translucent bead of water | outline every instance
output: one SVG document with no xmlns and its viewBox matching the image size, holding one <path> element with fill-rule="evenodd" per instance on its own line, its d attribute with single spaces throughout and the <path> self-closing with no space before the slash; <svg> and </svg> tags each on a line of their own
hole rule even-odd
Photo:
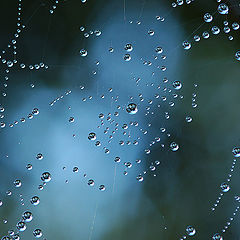
<svg viewBox="0 0 240 240">
<path fill-rule="evenodd" d="M 170 149 L 173 151 L 177 151 L 179 149 L 179 145 L 177 143 L 173 142 L 170 144 Z"/>
<path fill-rule="evenodd" d="M 42 160 L 43 158 L 43 154 L 39 153 L 38 152 L 37 157 L 36 155 L 37 160 Z"/>
<path fill-rule="evenodd" d="M 223 240 L 223 237 L 218 233 L 217 233 L 213 235 L 212 240 Z"/>
<path fill-rule="evenodd" d="M 15 187 L 17 187 L 17 188 L 21 187 L 22 184 L 20 180 L 15 180 L 14 183 Z"/>
<path fill-rule="evenodd" d="M 182 85 L 180 81 L 179 80 L 175 80 L 173 83 L 173 85 L 174 89 L 178 90 L 181 89 Z"/>
<path fill-rule="evenodd" d="M 43 174 L 42 172 L 41 180 L 46 183 L 50 181 L 51 181 L 51 174 L 48 172 L 44 172 Z"/>
<path fill-rule="evenodd" d="M 212 21 L 213 19 L 212 15 L 209 13 L 205 13 L 203 19 L 204 17 L 204 21 L 208 23 Z"/>
<path fill-rule="evenodd" d="M 223 193 L 224 192 L 228 192 L 230 190 L 230 186 L 226 183 L 222 183 L 220 186 L 220 187 Z"/>
<path fill-rule="evenodd" d="M 38 196 L 33 196 L 30 201 L 32 205 L 33 204 L 35 206 L 39 204 L 40 202 L 40 200 Z"/>
<path fill-rule="evenodd" d="M 26 224 L 24 222 L 20 221 L 21 222 L 18 222 L 16 226 L 19 231 L 21 232 L 26 230 Z"/>
<path fill-rule="evenodd" d="M 83 49 L 80 50 L 80 55 L 83 57 L 87 56 L 88 53 L 87 50 Z"/>
<path fill-rule="evenodd" d="M 232 26 L 233 30 L 238 30 L 239 28 L 239 24 L 235 22 L 231 24 L 233 25 Z"/>
<path fill-rule="evenodd" d="M 220 29 L 216 26 L 213 26 L 211 29 L 212 33 L 216 35 L 220 33 Z"/>
<path fill-rule="evenodd" d="M 90 186 L 94 186 L 94 181 L 95 180 L 91 179 L 89 180 L 88 181 L 88 185 Z"/>
<path fill-rule="evenodd" d="M 189 50 L 191 47 L 191 43 L 187 42 L 189 41 L 184 41 L 182 44 L 184 49 L 187 50 Z"/>
<path fill-rule="evenodd" d="M 139 111 L 138 110 L 137 105 L 135 103 L 132 103 L 128 104 L 128 105 L 126 109 L 127 113 L 132 114 L 130 115 L 135 114 Z"/>
<path fill-rule="evenodd" d="M 88 138 L 90 140 L 95 140 L 96 138 L 96 134 L 94 132 L 90 132 L 92 133 L 89 133 Z"/>
<path fill-rule="evenodd" d="M 187 234 L 190 236 L 194 236 L 196 232 L 195 228 L 191 226 L 188 226 L 186 229 Z"/>
<path fill-rule="evenodd" d="M 240 147 L 234 147 L 232 151 L 232 152 L 235 158 L 236 157 L 240 157 Z M 240 56 L 240 53 L 239 54 Z"/>
<path fill-rule="evenodd" d="M 221 14 L 226 15 L 224 14 L 228 14 L 229 9 L 227 5 L 228 4 L 222 3 L 220 4 L 219 4 L 218 8 L 218 12 Z"/>
<path fill-rule="evenodd" d="M 132 45 L 130 44 L 126 44 L 124 48 L 127 52 L 131 52 L 133 49 Z"/>
<path fill-rule="evenodd" d="M 33 236 L 36 238 L 40 238 L 42 235 L 42 230 L 40 229 L 35 229 L 33 232 Z"/>
<path fill-rule="evenodd" d="M 123 58 L 124 58 L 125 61 L 130 61 L 131 59 L 131 55 L 129 54 L 125 54 Z"/>
<path fill-rule="evenodd" d="M 23 213 L 22 217 L 25 222 L 31 222 L 33 218 L 33 216 L 31 212 L 29 211 L 27 211 Z"/>
</svg>

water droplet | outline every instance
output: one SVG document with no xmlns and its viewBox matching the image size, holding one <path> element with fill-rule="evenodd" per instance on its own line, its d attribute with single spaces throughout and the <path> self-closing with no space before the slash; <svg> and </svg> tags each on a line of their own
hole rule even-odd
<svg viewBox="0 0 240 240">
<path fill-rule="evenodd" d="M 131 52 L 133 49 L 132 45 L 130 44 L 126 44 L 124 48 L 127 52 Z"/>
<path fill-rule="evenodd" d="M 94 31 L 95 35 L 96 37 L 97 35 L 97 37 L 101 35 L 101 31 L 100 30 L 96 30 Z"/>
<path fill-rule="evenodd" d="M 131 55 L 129 54 L 125 54 L 124 57 L 125 62 L 126 61 L 130 61 L 131 59 Z"/>
<path fill-rule="evenodd" d="M 184 41 L 182 44 L 184 49 L 187 50 L 189 50 L 191 47 L 191 43 L 187 42 L 189 41 Z"/>
<path fill-rule="evenodd" d="M 210 36 L 208 32 L 206 31 L 205 30 L 202 34 L 202 36 L 204 39 L 208 39 Z"/>
<path fill-rule="evenodd" d="M 130 115 L 135 114 L 139 111 L 138 110 L 137 105 L 135 103 L 132 103 L 128 104 L 128 105 L 126 109 L 127 113 L 132 114 Z"/>
<path fill-rule="evenodd" d="M 190 123 L 191 121 L 192 123 L 192 117 L 188 116 L 186 116 L 186 122 Z"/>
<path fill-rule="evenodd" d="M 186 229 L 187 234 L 190 236 L 191 236 L 195 235 L 196 231 L 195 228 L 191 227 L 193 226 L 188 226 Z"/>
<path fill-rule="evenodd" d="M 173 151 L 177 151 L 179 149 L 179 145 L 177 143 L 173 142 L 170 144 L 170 149 Z"/>
<path fill-rule="evenodd" d="M 70 123 L 73 123 L 75 121 L 74 117 L 70 117 L 69 120 Z"/>
<path fill-rule="evenodd" d="M 89 180 L 88 181 L 88 185 L 90 186 L 94 186 L 94 181 L 95 180 L 91 179 Z"/>
<path fill-rule="evenodd" d="M 89 133 L 88 138 L 90 140 L 95 140 L 96 138 L 96 134 L 94 132 L 90 132 L 92 133 Z"/>
<path fill-rule="evenodd" d="M 148 33 L 151 37 L 152 36 L 154 35 L 154 31 L 153 30 L 149 30 Z"/>
<path fill-rule="evenodd" d="M 228 4 L 222 3 L 218 6 L 218 12 L 221 14 L 228 14 L 229 9 L 227 5 Z"/>
<path fill-rule="evenodd" d="M 240 61 L 240 51 L 237 51 L 235 54 L 235 58 L 239 61 Z"/>
<path fill-rule="evenodd" d="M 173 82 L 173 85 L 174 89 L 178 90 L 181 89 L 182 85 L 180 81 L 176 80 Z"/>
<path fill-rule="evenodd" d="M 25 222 L 31 222 L 33 218 L 33 216 L 31 212 L 29 211 L 27 211 L 23 213 L 22 217 Z"/>
<path fill-rule="evenodd" d="M 157 54 L 161 54 L 163 51 L 162 47 L 158 47 L 160 46 L 156 47 L 156 48 L 155 50 Z"/>
<path fill-rule="evenodd" d="M 115 50 L 111 47 L 109 49 L 110 54 L 111 53 Z"/>
<path fill-rule="evenodd" d="M 214 234 L 214 236 L 212 238 L 212 240 L 223 240 L 223 237 L 218 233 Z"/>
<path fill-rule="evenodd" d="M 40 238 L 42 235 L 42 230 L 40 229 L 35 229 L 33 232 L 33 236 L 36 238 Z"/>
<path fill-rule="evenodd" d="M 144 179 L 142 175 L 138 175 L 136 178 L 137 181 L 142 182 Z"/>
<path fill-rule="evenodd" d="M 14 183 L 15 187 L 17 187 L 17 188 L 21 187 L 22 184 L 20 180 L 15 180 Z"/>
<path fill-rule="evenodd" d="M 87 56 L 88 53 L 87 50 L 83 49 L 80 50 L 80 55 L 83 57 Z"/>
<path fill-rule="evenodd" d="M 48 172 L 44 172 L 43 174 L 42 172 L 41 180 L 46 183 L 50 181 L 51 181 L 51 174 Z"/>
<path fill-rule="evenodd" d="M 231 24 L 233 25 L 232 26 L 233 30 L 238 30 L 239 28 L 239 24 L 235 22 Z"/>
<path fill-rule="evenodd" d="M 26 230 L 26 224 L 24 222 L 20 221 L 21 222 L 18 222 L 16 226 L 19 231 L 21 232 Z"/>
<path fill-rule="evenodd" d="M 230 186 L 226 183 L 222 183 L 220 186 L 220 187 L 223 193 L 224 192 L 228 192 L 230 190 Z"/>
<path fill-rule="evenodd" d="M 33 196 L 30 201 L 32 205 L 33 204 L 35 206 L 39 204 L 40 202 L 40 200 L 38 196 Z"/>
<path fill-rule="evenodd" d="M 36 157 L 37 160 L 42 160 L 43 158 L 43 154 L 42 153 L 38 153 Z"/>
<path fill-rule="evenodd" d="M 211 29 L 212 33 L 216 35 L 220 33 L 220 29 L 216 26 L 213 26 Z"/>
<path fill-rule="evenodd" d="M 105 189 L 106 189 L 104 185 L 100 185 L 99 188 L 100 191 L 105 191 Z"/>
<path fill-rule="evenodd" d="M 7 65 L 10 69 L 13 65 L 13 62 L 12 61 L 8 61 L 7 64 Z"/>
<path fill-rule="evenodd" d="M 240 148 L 238 147 L 234 147 L 232 151 L 233 155 L 236 157 L 240 157 Z"/>
<path fill-rule="evenodd" d="M 118 163 L 121 161 L 120 157 L 115 157 L 114 161 Z"/>
<path fill-rule="evenodd" d="M 32 165 L 31 164 L 27 164 L 26 168 L 28 169 L 26 170 L 32 170 Z"/>
<path fill-rule="evenodd" d="M 79 171 L 78 167 L 74 167 L 73 170 L 74 173 L 77 173 Z"/>
<path fill-rule="evenodd" d="M 211 22 L 213 19 L 212 15 L 209 13 L 205 13 L 203 19 L 204 17 L 204 21 L 207 22 Z"/>
<path fill-rule="evenodd" d="M 195 41 L 198 42 L 201 40 L 200 36 L 199 35 L 195 35 L 194 38 Z"/>
</svg>

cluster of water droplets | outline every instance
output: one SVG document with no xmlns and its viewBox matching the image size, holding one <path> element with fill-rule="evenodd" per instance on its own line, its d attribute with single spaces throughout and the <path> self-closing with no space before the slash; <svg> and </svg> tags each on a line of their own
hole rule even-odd
<svg viewBox="0 0 240 240">
<path fill-rule="evenodd" d="M 189 50 L 192 46 L 193 42 L 198 42 L 202 39 L 209 39 L 211 35 L 219 35 L 221 31 L 222 32 L 227 35 L 228 39 L 228 40 L 232 41 L 234 38 L 234 33 L 231 31 L 235 31 L 235 32 L 239 30 L 239 24 L 238 22 L 234 22 L 230 23 L 229 22 L 228 20 L 223 20 L 223 25 L 221 26 L 213 25 L 211 26 L 211 30 L 205 30 L 203 31 L 199 34 L 195 34 L 193 37 L 192 41 L 187 40 L 183 41 L 182 45 L 185 50 Z M 219 3 L 217 10 L 213 13 L 206 12 L 203 16 L 204 23 L 208 24 L 213 23 L 214 25 L 214 19 L 216 14 L 220 15 L 224 15 L 224 16 L 229 14 L 229 8 L 227 4 L 225 3 Z M 240 51 L 236 51 L 235 56 L 236 60 L 240 60 Z M 201 24 L 194 32 L 195 33 L 201 26 L 205 26 L 205 24 Z"/>
<path fill-rule="evenodd" d="M 17 51 L 18 44 L 18 40 L 26 28 L 22 20 L 22 10 L 23 6 L 22 0 L 18 0 L 17 15 L 16 27 L 15 32 L 13 35 L 6 48 L 1 51 L 0 59 L 1 59 L 0 63 L 2 64 L 5 69 L 3 79 L 4 79 L 3 84 L 3 89 L 1 93 L 2 97 L 7 97 L 7 90 L 10 80 L 9 82 L 10 76 L 10 72 L 14 69 L 21 70 L 25 70 L 23 69 L 28 68 L 30 70 L 48 69 L 48 66 L 42 62 L 36 64 L 32 64 L 20 63 L 19 64 L 20 58 Z M 36 111 L 34 110 L 25 117 L 23 117 L 19 120 L 15 120 L 14 123 L 11 123 L 7 124 L 4 120 L 5 114 L 2 112 L 6 111 L 4 106 L 0 106 L 0 117 L 2 120 L 0 124 L 0 127 L 3 128 L 8 125 L 10 127 L 12 127 L 20 122 L 25 122 L 26 119 L 32 119 L 34 115 L 37 115 Z M 31 85 L 32 89 L 34 86 L 32 83 Z"/>
<path fill-rule="evenodd" d="M 230 183 L 237 159 L 233 159 L 232 165 L 230 169 L 230 174 L 229 172 L 227 180 L 220 185 L 220 189 L 221 191 L 214 205 L 211 209 L 214 212 L 218 206 L 221 200 L 225 193 L 229 192 L 230 188 L 229 182 Z M 221 232 L 222 234 L 226 232 L 226 231 L 230 226 L 234 219 L 239 209 L 240 205 L 239 206 L 240 200 L 239 196 L 235 196 L 234 199 L 238 204 L 234 211 L 233 211 L 232 215 L 228 220 L 224 226 L 221 230 Z M 239 158 L 240 156 L 240 148 L 238 147 L 234 147 L 232 151 L 234 157 Z M 223 240 L 223 236 L 219 233 L 215 233 L 212 238 L 214 240 L 220 239 Z"/>
<path fill-rule="evenodd" d="M 22 123 L 26 122 L 27 119 L 30 120 L 34 118 L 34 116 L 38 115 L 39 114 L 39 110 L 38 108 L 34 108 L 31 113 L 30 113 L 25 117 L 20 118 L 19 120 L 15 120 L 14 123 L 9 123 L 8 126 L 10 127 L 14 127 L 16 124 L 17 126 L 19 122 Z M 2 121 L 0 124 L 1 129 L 2 128 L 5 128 L 6 124 L 6 123 Z M 4 112 L 4 108 L 2 107 L 0 107 L 0 111 L 3 113 Z M 1 114 L 1 118 L 5 117 L 3 116 L 5 115 Z"/>
<path fill-rule="evenodd" d="M 185 4 L 189 4 L 195 1 L 193 0 L 184 0 L 186 1 L 182 0 L 177 0 L 174 2 L 172 2 L 172 7 L 175 8 L 179 6 L 181 6 Z"/>
<path fill-rule="evenodd" d="M 220 188 L 220 192 L 218 197 L 211 209 L 213 211 L 215 211 L 219 204 L 225 192 L 226 194 L 230 189 L 230 184 L 233 172 L 234 172 L 235 165 L 237 160 L 234 158 L 232 164 L 227 178 L 225 182 L 221 183 Z M 240 156 L 239 151 L 240 153 L 240 149 L 238 147 L 234 147 L 236 148 L 233 148 L 232 152 L 234 156 L 234 157 L 238 157 Z"/>
<path fill-rule="evenodd" d="M 50 14 L 54 14 L 55 11 L 59 3 L 59 0 L 55 0 L 55 3 L 51 6 L 50 11 L 49 9 Z"/>
<path fill-rule="evenodd" d="M 175 103 L 174 103 L 178 98 L 183 100 L 183 96 L 177 93 L 182 87 L 182 81 L 178 80 L 172 80 L 172 87 L 169 87 L 169 81 L 167 77 L 163 77 L 163 86 L 157 85 L 154 83 L 147 83 L 147 87 L 154 89 L 155 87 L 158 92 L 162 91 L 164 95 L 157 93 L 147 103 L 148 106 L 143 109 L 142 106 L 146 104 L 146 101 L 142 93 L 138 94 L 139 99 L 134 99 L 131 95 L 129 98 L 129 103 L 124 106 L 116 104 L 120 100 L 120 96 L 114 94 L 114 89 L 110 88 L 108 92 L 111 94 L 107 96 L 103 95 L 97 96 L 101 99 L 108 99 L 114 102 L 116 110 L 107 114 L 99 113 L 100 125 L 96 128 L 102 128 L 107 124 L 103 131 L 105 135 L 109 134 L 108 145 L 114 141 L 114 137 L 117 133 L 120 134 L 119 130 L 123 129 L 122 135 L 125 136 L 126 140 L 123 139 L 119 141 L 119 146 L 131 146 L 129 145 L 137 146 L 142 140 L 141 134 L 146 135 L 151 128 L 153 124 L 149 123 L 147 126 L 143 127 L 139 125 L 138 121 L 131 121 L 128 123 L 119 123 L 117 120 L 119 116 L 125 114 L 134 115 L 138 115 L 139 109 L 144 112 L 145 116 L 153 114 L 154 118 L 157 113 L 151 111 L 151 105 L 156 105 L 161 108 L 160 102 L 165 102 L 168 98 L 166 95 L 172 94 L 173 99 L 169 103 L 169 107 L 174 107 Z M 150 67 L 153 65 L 153 61 L 164 60 L 168 57 L 161 46 L 156 46 L 153 52 L 155 54 L 152 60 L 140 58 L 144 65 Z M 89 132 L 88 139 L 95 142 L 95 146 L 100 147 L 101 145 L 105 154 L 109 154 L 111 151 L 110 147 L 105 143 L 102 147 L 103 141 L 97 137 L 95 131 L 91 132 Z M 134 51 L 134 45 L 128 41 L 122 48 L 124 61 L 128 62 L 132 59 L 131 52 Z M 129 139 L 133 138 L 133 134 L 129 134 L 131 128 L 138 128 L 140 135 L 136 136 L 132 141 Z M 179 145 L 173 141 L 169 147 L 173 152 L 179 150 Z M 126 168 L 122 174 L 127 175 L 128 169 L 132 167 L 132 164 L 128 162 L 123 163 Z M 161 138 L 159 136 L 155 136 L 153 140 L 149 144 L 150 147 L 159 142 Z M 88 50 L 83 47 L 80 51 L 80 56 L 85 58 L 88 54 Z M 166 65 L 158 65 L 155 69 L 159 69 L 163 72 L 167 71 Z M 133 77 L 136 83 L 136 86 L 141 86 L 141 77 Z M 139 174 L 136 178 L 139 182 L 143 181 L 143 175 L 148 171 L 144 171 L 143 174 Z M 167 132 L 165 128 L 161 128 L 161 133 L 169 137 L 172 135 Z M 151 38 L 156 32 L 151 28 L 147 33 Z M 166 120 L 170 119 L 170 112 L 166 111 L 164 116 Z M 83 102 L 90 100 L 94 97 L 92 96 L 82 98 Z M 156 168 L 152 163 L 149 167 L 150 171 L 155 171 Z M 147 155 L 151 153 L 150 148 L 146 148 L 144 151 Z M 108 50 L 110 53 L 114 53 L 114 48 L 110 46 Z M 119 164 L 121 158 L 117 156 L 114 161 Z M 187 116 L 185 121 L 191 122 L 193 118 Z M 157 16 L 156 19 L 164 22 L 164 18 Z M 74 118 L 70 117 L 68 122 L 74 122 Z M 111 125 L 116 127 L 109 133 Z M 85 31 L 85 27 L 80 27 L 80 31 Z M 161 146 L 164 148 L 166 144 L 162 143 Z M 96 61 L 96 65 L 99 65 L 99 61 Z M 132 20 L 128 22 L 132 25 Z M 136 23 L 140 25 L 141 21 Z M 154 76 L 155 72 L 151 75 Z M 135 160 L 139 163 L 142 162 Z M 139 118 L 134 118 L 134 120 Z"/>
</svg>

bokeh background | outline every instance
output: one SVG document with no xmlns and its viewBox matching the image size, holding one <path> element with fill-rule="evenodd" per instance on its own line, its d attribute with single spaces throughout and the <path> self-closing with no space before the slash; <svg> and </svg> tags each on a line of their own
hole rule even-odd
<svg viewBox="0 0 240 240">
<path fill-rule="evenodd" d="M 54 2 L 47 1 L 23 1 L 22 17 L 26 27 L 18 41 L 18 63 L 33 64 L 43 62 L 50 67 L 46 70 L 35 70 L 24 69 L 14 66 L 9 73 L 8 88 L 3 87 L 6 66 L 1 64 L 1 91 L 7 93 L 7 97 L 1 96 L 1 104 L 6 109 L 3 113 L 6 127 L 0 130 L 0 200 L 4 203 L 0 208 L 0 237 L 7 235 L 7 230 L 14 229 L 24 211 L 29 210 L 33 213 L 33 221 L 27 225 L 27 230 L 20 234 L 21 239 L 33 239 L 33 229 L 40 228 L 43 232 L 43 239 L 74 240 L 80 239 L 87 240 L 178 239 L 185 234 L 185 230 L 188 225 L 195 226 L 197 233 L 192 239 L 210 239 L 213 234 L 220 231 L 238 204 L 233 197 L 239 194 L 239 165 L 237 161 L 231 183 L 231 190 L 225 195 L 216 212 L 210 210 L 220 191 L 219 185 L 226 180 L 233 160 L 232 148 L 239 145 L 239 86 L 239 62 L 233 57 L 240 44 L 238 32 L 230 33 L 234 38 L 233 42 L 229 40 L 227 34 L 221 32 L 218 36 L 211 35 L 207 41 L 203 39 L 198 43 L 193 42 L 194 31 L 199 34 L 215 25 L 222 28 L 224 19 L 230 23 L 237 20 L 238 7 L 236 2 L 228 2 L 231 10 L 226 17 L 215 13 L 218 5 L 217 1 L 196 1 L 173 9 L 169 1 L 144 0 L 106 1 L 88 0 L 85 4 L 78 0 L 69 0 L 60 2 L 53 15 L 48 13 Z M 16 29 L 17 1 L 2 0 L 0 12 L 0 45 L 2 50 L 6 49 Z M 131 116 L 122 110 L 118 118 L 120 134 L 114 135 L 111 145 L 103 131 L 106 127 L 115 128 L 106 121 L 108 113 L 114 114 L 118 105 L 124 108 L 130 101 L 131 95 L 136 103 L 141 105 L 137 114 Z M 171 93 L 160 92 L 160 99 L 154 98 L 158 86 L 170 88 L 173 80 L 181 80 L 183 86 L 179 93 L 185 97 L 174 100 L 174 107 L 169 107 L 169 101 L 163 102 L 161 96 L 171 99 Z M 137 120 L 139 127 L 131 127 L 131 139 L 141 138 L 137 146 L 121 146 L 117 143 L 123 139 L 121 124 Z M 168 59 L 162 62 L 168 69 L 162 73 L 155 63 L 146 67 L 142 62 L 153 58 L 153 51 L 157 45 L 162 46 Z M 236 240 L 240 238 L 239 226 L 240 218 L 238 214 L 224 236 L 225 240 Z M 36 106 L 41 112 L 31 120 L 9 127 L 10 123 L 28 115 Z M 53 179 L 40 191 L 37 186 L 41 184 L 40 175 L 49 170 Z M 132 60 L 126 63 L 123 59 L 125 43 L 133 43 Z M 103 145 L 98 148 L 86 138 L 93 130 Z M 85 32 L 99 30 L 103 33 L 98 38 L 94 34 L 86 38 L 80 30 L 81 25 L 85 27 Z M 151 147 L 151 154 L 146 155 L 144 151 L 155 136 L 160 136 L 161 141 Z M 203 15 L 207 12 L 214 13 L 214 22 L 203 25 Z M 168 146 L 173 140 L 180 144 L 180 149 L 176 152 L 170 151 Z M 191 50 L 185 51 L 181 45 L 184 40 L 193 41 Z M 40 197 L 40 205 L 32 206 L 29 201 L 34 194 Z M 154 114 L 144 115 L 149 100 L 153 100 L 151 110 Z M 124 176 L 124 162 L 130 162 L 134 165 L 128 170 L 128 175 Z M 155 171 L 150 171 L 149 166 L 156 161 L 161 162 Z M 20 178 L 23 185 L 19 188 L 14 188 L 13 181 Z M 99 113 L 105 113 L 104 126 L 100 127 Z M 83 47 L 89 51 L 87 57 L 81 57 L 79 52 Z M 143 183 L 136 181 L 136 176 L 145 171 Z M 195 92 L 198 108 L 192 108 L 192 96 Z M 52 106 L 48 104 L 61 95 L 65 96 Z M 37 161 L 35 155 L 41 152 L 44 157 L 42 161 Z M 95 187 L 88 186 L 87 179 L 94 179 Z M 107 187 L 104 193 L 98 190 L 100 183 Z M 160 128 L 166 128 L 171 137 L 161 133 Z M 139 128 L 148 129 L 148 124 L 152 124 L 145 136 Z M 104 154 L 103 146 L 109 146 L 110 154 Z M 188 124 L 185 119 L 189 114 L 194 120 Z M 121 163 L 114 163 L 115 156 L 121 156 Z M 165 22 L 156 21 L 156 16 L 165 17 Z M 150 28 L 155 31 L 154 37 L 147 34 Z M 33 165 L 31 172 L 25 168 L 28 163 Z M 170 81 L 164 85 L 162 78 L 166 76 Z M 141 92 L 145 101 L 141 103 L 138 96 Z M 169 120 L 164 117 L 166 110 L 171 115 Z M 71 171 L 76 165 L 79 169 L 78 174 Z M 135 82 L 136 78 L 142 78 L 138 86 Z M 70 116 L 75 118 L 74 123 L 69 123 Z M 135 164 L 135 159 L 141 159 L 141 164 Z M 64 93 L 69 90 L 73 91 L 68 96 Z M 114 53 L 109 52 L 110 47 L 114 47 Z M 10 197 L 6 191 L 12 192 Z M 113 88 L 112 93 L 107 90 Z M 118 96 L 118 101 L 113 100 Z"/>
</svg>

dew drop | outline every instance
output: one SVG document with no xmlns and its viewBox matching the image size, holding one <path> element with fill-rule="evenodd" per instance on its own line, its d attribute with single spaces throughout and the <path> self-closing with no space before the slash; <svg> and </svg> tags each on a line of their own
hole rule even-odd
<svg viewBox="0 0 240 240">
<path fill-rule="evenodd" d="M 187 50 L 189 50 L 191 47 L 191 43 L 187 42 L 189 41 L 184 41 L 182 44 L 184 49 Z"/>
<path fill-rule="evenodd" d="M 223 240 L 223 237 L 218 233 L 217 233 L 213 235 L 212 240 Z"/>
<path fill-rule="evenodd" d="M 237 51 L 235 54 L 235 58 L 239 61 L 240 61 L 240 51 Z"/>
<path fill-rule="evenodd" d="M 20 221 L 21 222 L 18 222 L 16 226 L 19 231 L 21 232 L 26 230 L 26 224 L 24 222 Z"/>
<path fill-rule="evenodd" d="M 180 81 L 177 80 L 173 82 L 173 85 L 174 89 L 178 90 L 181 89 L 182 85 Z"/>
<path fill-rule="evenodd" d="M 124 48 L 127 52 L 131 52 L 133 49 L 132 45 L 130 44 L 126 44 Z"/>
<path fill-rule="evenodd" d="M 80 50 L 80 55 L 83 57 L 87 56 L 88 53 L 87 50 L 83 49 Z"/>
<path fill-rule="evenodd" d="M 220 187 L 223 193 L 224 192 L 228 192 L 230 190 L 230 186 L 226 183 L 222 183 L 220 186 Z"/>
<path fill-rule="evenodd" d="M 42 172 L 41 180 L 46 183 L 51 181 L 51 174 L 48 172 L 44 172 L 43 174 Z"/>
<path fill-rule="evenodd" d="M 222 3 L 218 6 L 218 11 L 219 13 L 225 15 L 223 14 L 228 14 L 229 9 L 227 5 L 228 4 Z"/>
<path fill-rule="evenodd" d="M 130 61 L 131 59 L 131 55 L 129 54 L 125 54 L 123 58 L 124 58 L 125 61 Z"/>
<path fill-rule="evenodd" d="M 36 238 L 40 238 L 42 235 L 42 230 L 40 229 L 35 229 L 33 232 L 33 236 Z"/>
<path fill-rule="evenodd" d="M 137 113 L 138 111 L 137 105 L 135 103 L 132 103 L 128 104 L 128 105 L 126 109 L 127 113 L 131 114 L 132 115 Z"/>
<path fill-rule="evenodd" d="M 188 226 L 186 229 L 187 234 L 190 236 L 191 236 L 195 235 L 196 231 L 195 228 L 191 227 L 193 226 Z"/>
<path fill-rule="evenodd" d="M 99 188 L 100 191 L 105 191 L 106 187 L 105 189 L 105 185 L 100 185 Z"/>
<path fill-rule="evenodd" d="M 33 196 L 30 201 L 32 205 L 37 206 L 40 202 L 40 200 L 38 196 Z"/>
<path fill-rule="evenodd" d="M 89 180 L 88 181 L 88 185 L 90 186 L 94 186 L 94 181 L 95 180 L 91 179 Z"/>
<path fill-rule="evenodd" d="M 173 142 L 170 144 L 170 149 L 175 152 L 176 151 L 179 149 L 179 145 L 177 143 Z"/>
<path fill-rule="evenodd" d="M 204 21 L 208 23 L 212 21 L 213 19 L 212 15 L 209 13 L 205 13 L 203 19 L 204 17 Z"/>
<path fill-rule="evenodd" d="M 90 132 L 92 133 L 89 133 L 88 138 L 90 140 L 96 140 L 96 134 L 94 132 Z"/>
<path fill-rule="evenodd" d="M 31 222 L 33 218 L 33 216 L 31 212 L 29 211 L 27 211 L 23 213 L 22 217 L 25 222 Z"/>
<path fill-rule="evenodd" d="M 38 153 L 36 157 L 37 160 L 42 160 L 43 158 L 43 154 L 42 153 Z"/>
<path fill-rule="evenodd" d="M 20 180 L 15 180 L 14 183 L 15 187 L 17 187 L 17 188 L 21 187 L 22 184 Z"/>
</svg>

